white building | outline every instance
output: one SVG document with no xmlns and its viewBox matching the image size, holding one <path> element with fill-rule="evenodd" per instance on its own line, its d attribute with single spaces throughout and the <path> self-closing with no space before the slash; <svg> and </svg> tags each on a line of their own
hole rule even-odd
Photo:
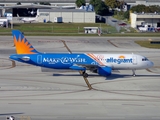
<svg viewBox="0 0 160 120">
<path fill-rule="evenodd" d="M 134 5 L 142 4 L 146 6 L 153 5 L 160 5 L 160 0 L 121 0 L 119 1 L 123 1 L 127 3 L 127 5 L 136 6 Z"/>
<path fill-rule="evenodd" d="M 44 21 L 48 22 L 46 21 L 56 22 L 54 21 L 55 19 L 56 18 L 60 18 L 58 17 L 62 18 L 62 22 L 67 23 L 95 23 L 95 12 L 87 11 L 80 9 L 39 9 L 39 14 L 38 12 L 39 16 L 39 22 L 46 22 Z"/>
<path fill-rule="evenodd" d="M 150 25 L 152 27 L 156 27 L 154 28 L 159 27 L 160 27 L 160 14 L 158 13 L 130 13 L 131 27 L 135 28 L 140 25 Z"/>
</svg>

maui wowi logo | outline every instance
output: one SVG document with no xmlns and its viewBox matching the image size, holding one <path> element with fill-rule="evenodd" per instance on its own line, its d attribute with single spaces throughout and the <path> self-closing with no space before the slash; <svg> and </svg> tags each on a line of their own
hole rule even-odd
<svg viewBox="0 0 160 120">
<path fill-rule="evenodd" d="M 115 63 L 119 64 L 126 63 L 132 63 L 132 58 L 127 59 L 129 58 L 124 58 L 126 57 L 122 55 L 118 57 L 118 59 L 111 57 L 106 60 L 107 63 Z"/>
</svg>

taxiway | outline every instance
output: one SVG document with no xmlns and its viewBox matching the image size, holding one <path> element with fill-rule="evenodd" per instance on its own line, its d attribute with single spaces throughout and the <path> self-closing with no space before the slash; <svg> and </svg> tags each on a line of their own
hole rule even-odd
<svg viewBox="0 0 160 120">
<path fill-rule="evenodd" d="M 160 113 L 159 115 L 160 108 L 160 49 L 150 49 L 141 47 L 133 42 L 136 40 L 147 40 L 149 39 L 156 40 L 160 38 L 131 38 L 127 37 L 123 38 L 113 37 L 46 37 L 32 37 L 27 36 L 27 38 L 36 49 L 41 52 L 67 52 L 62 40 L 66 43 L 68 47 L 72 52 L 115 53 L 130 53 L 144 55 L 152 61 L 154 62 L 154 67 L 146 70 L 136 70 L 137 77 L 132 77 L 132 71 L 114 71 L 112 75 L 106 78 L 89 72 L 89 76 L 88 79 L 93 89 L 89 90 L 82 77 L 78 72 L 41 72 L 41 68 L 16 62 L 16 67 L 12 67 L 12 63 L 8 59 L 9 55 L 15 53 L 15 49 L 13 45 L 13 41 L 11 36 L 0 36 L 0 108 L 0 119 L 2 120 L 11 115 L 15 116 L 16 120 L 67 120 L 107 120 L 152 120 L 160 120 Z"/>
</svg>

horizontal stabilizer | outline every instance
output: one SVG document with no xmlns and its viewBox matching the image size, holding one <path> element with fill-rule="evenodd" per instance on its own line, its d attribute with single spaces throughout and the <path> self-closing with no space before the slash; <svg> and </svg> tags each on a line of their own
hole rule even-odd
<svg viewBox="0 0 160 120">
<path fill-rule="evenodd" d="M 16 55 L 12 55 L 11 54 L 10 59 L 14 60 L 18 60 L 29 61 L 30 59 L 30 57 L 26 56 L 21 56 L 14 54 Z"/>
<path fill-rule="evenodd" d="M 29 61 L 30 59 L 30 57 L 26 56 L 19 58 L 24 61 Z"/>
</svg>

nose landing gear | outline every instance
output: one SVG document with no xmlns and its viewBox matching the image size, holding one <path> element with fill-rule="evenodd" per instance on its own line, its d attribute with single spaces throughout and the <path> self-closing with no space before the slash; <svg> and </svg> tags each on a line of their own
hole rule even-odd
<svg viewBox="0 0 160 120">
<path fill-rule="evenodd" d="M 135 77 L 136 76 L 135 71 L 136 70 L 132 70 L 133 74 L 131 75 Z"/>
</svg>

